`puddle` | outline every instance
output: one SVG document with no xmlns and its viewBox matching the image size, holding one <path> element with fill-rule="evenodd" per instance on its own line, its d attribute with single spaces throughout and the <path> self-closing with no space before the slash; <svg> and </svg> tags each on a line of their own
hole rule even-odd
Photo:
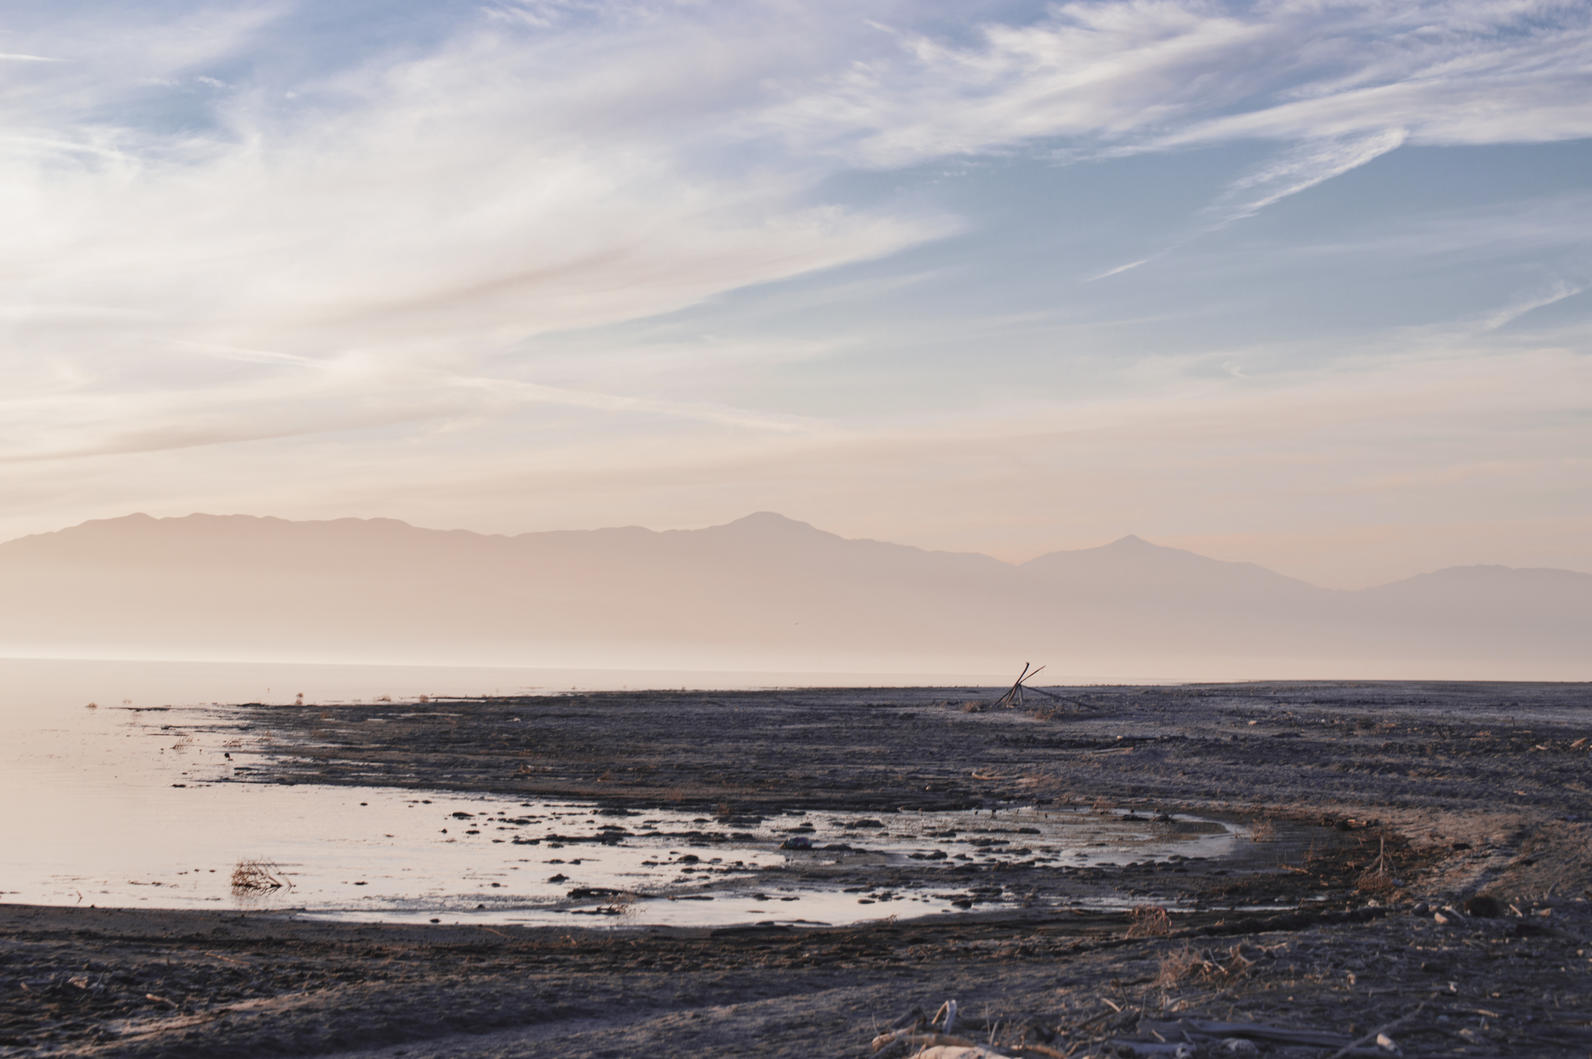
<svg viewBox="0 0 1592 1059">
<path fill-rule="evenodd" d="M 969 877 L 952 870 L 996 863 L 1081 867 L 1224 855 L 1240 837 L 1224 825 L 1182 817 L 1159 821 L 1116 813 L 1039 809 L 881 814 L 795 813 L 723 820 L 677 811 L 617 811 L 590 804 L 339 786 L 287 786 L 189 780 L 185 786 L 143 791 L 144 813 L 118 827 L 11 863 L 6 900 L 130 907 L 302 910 L 307 915 L 345 920 L 595 925 L 842 924 L 1004 905 L 1002 896 L 968 894 Z M 241 864 L 257 868 L 258 890 L 235 887 L 233 871 Z M 858 886 L 869 875 L 893 880 L 888 886 Z"/>
</svg>

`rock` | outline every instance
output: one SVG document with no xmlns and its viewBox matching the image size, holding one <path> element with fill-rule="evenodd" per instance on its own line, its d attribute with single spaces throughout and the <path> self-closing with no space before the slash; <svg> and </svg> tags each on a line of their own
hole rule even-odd
<svg viewBox="0 0 1592 1059">
<path fill-rule="evenodd" d="M 790 850 L 810 850 L 812 847 L 811 839 L 804 835 L 792 835 L 784 840 L 780 846 L 781 849 Z"/>
<path fill-rule="evenodd" d="M 617 896 L 621 891 L 607 887 L 595 886 L 591 887 L 577 887 L 570 890 L 567 896 L 572 899 L 582 899 L 601 898 Z"/>
<path fill-rule="evenodd" d="M 1497 897 L 1487 894 L 1478 894 L 1470 897 L 1463 903 L 1464 912 L 1469 916 L 1485 918 L 1495 918 L 1504 914 L 1505 909 L 1503 903 Z"/>
</svg>

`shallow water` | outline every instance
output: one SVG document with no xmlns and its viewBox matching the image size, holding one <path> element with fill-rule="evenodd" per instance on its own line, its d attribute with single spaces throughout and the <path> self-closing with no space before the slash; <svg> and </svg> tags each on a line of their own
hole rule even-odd
<svg viewBox="0 0 1592 1059">
<path fill-rule="evenodd" d="M 423 670 L 167 663 L 0 662 L 0 794 L 8 808 L 0 819 L 0 901 L 125 907 L 301 909 L 310 915 L 361 920 L 581 924 L 846 923 L 967 908 L 961 883 L 934 878 L 949 866 L 1003 860 L 1083 866 L 1223 854 L 1237 837 L 1219 824 L 1193 833 L 1117 814 L 1033 810 L 873 815 L 815 813 L 721 820 L 668 811 L 621 814 L 584 804 L 339 786 L 284 786 L 230 781 L 254 759 L 247 741 L 224 730 L 193 737 L 180 729 L 199 704 L 234 701 L 348 701 L 433 693 L 474 694 L 604 686 L 601 681 L 520 670 Z M 916 883 L 897 892 L 844 886 L 860 869 L 911 866 Z M 234 888 L 235 868 L 253 863 L 279 888 Z"/>
</svg>

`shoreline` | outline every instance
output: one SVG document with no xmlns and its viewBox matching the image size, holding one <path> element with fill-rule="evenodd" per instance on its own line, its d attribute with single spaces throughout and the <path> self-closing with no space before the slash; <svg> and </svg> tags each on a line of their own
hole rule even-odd
<svg viewBox="0 0 1592 1059">
<path fill-rule="evenodd" d="M 1290 684 L 1065 689 L 1022 710 L 996 710 L 956 689 L 609 694 L 326 707 L 230 707 L 273 754 L 250 782 L 373 783 L 419 790 L 555 792 L 618 807 L 645 802 L 753 815 L 801 799 L 814 806 L 868 809 L 932 804 L 996 810 L 1025 801 L 1193 812 L 1264 824 L 1262 837 L 1232 859 L 1079 871 L 1006 860 L 967 867 L 957 886 L 1047 900 L 1108 890 L 1141 892 L 1142 908 L 1125 912 L 978 910 L 846 927 L 630 928 L 334 923 L 281 913 L 0 906 L 0 1048 L 7 1054 L 380 1056 L 721 1054 L 870 1056 L 870 1038 L 901 1018 L 957 998 L 967 1033 L 1011 1056 L 1098 1055 L 1111 1043 L 1155 1042 L 1156 1027 L 1222 1021 L 1292 1029 L 1347 1043 L 1418 1011 L 1391 1033 L 1409 1055 L 1585 1055 L 1592 1043 L 1592 793 L 1585 781 L 1592 707 L 1585 685 Z M 923 877 L 915 865 L 844 869 L 845 882 L 892 886 Z M 1261 1040 L 1266 1055 L 1324 1056 L 1333 1050 Z M 1210 907 L 1283 898 L 1280 911 L 1237 911 Z M 1165 914 L 1180 895 L 1209 910 Z"/>
</svg>

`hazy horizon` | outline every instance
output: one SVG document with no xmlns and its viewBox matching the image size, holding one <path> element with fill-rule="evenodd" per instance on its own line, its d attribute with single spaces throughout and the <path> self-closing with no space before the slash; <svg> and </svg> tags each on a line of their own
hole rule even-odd
<svg viewBox="0 0 1592 1059">
<path fill-rule="evenodd" d="M 1337 588 L 1362 588 L 1428 569 L 1479 563 L 1592 571 L 1592 40 L 1592 7 L 1490 0 L 1401 4 L 1123 0 L 699 4 L 662 0 L 489 0 L 115 4 L 76 0 L 11 10 L 0 32 L 0 224 L 0 411 L 0 540 L 128 513 L 255 512 L 293 519 L 378 516 L 497 534 L 621 525 L 699 528 L 770 509 L 843 535 L 1019 560 L 1132 535 Z"/>
<path fill-rule="evenodd" d="M 1000 673 L 1025 661 L 1051 663 L 1058 680 L 1211 680 L 1312 678 L 1588 679 L 1586 645 L 1592 634 L 1592 574 L 1541 568 L 1453 567 L 1357 591 L 1322 588 L 1251 563 L 1226 562 L 1128 537 L 1095 548 L 1053 551 L 1017 566 L 974 552 L 934 552 L 886 541 L 850 538 L 767 512 L 703 529 L 655 532 L 638 527 L 499 536 L 421 529 L 393 520 L 298 521 L 240 516 L 122 517 L 0 544 L 0 592 L 29 605 L 0 615 L 0 647 L 10 656 L 138 657 L 603 669 L 904 674 Z"/>
<path fill-rule="evenodd" d="M 384 515 L 348 516 L 301 520 L 289 519 L 279 515 L 238 512 L 195 512 L 178 515 L 151 516 L 148 512 L 129 512 L 0 540 L 1 545 L 31 537 L 52 534 L 94 523 L 111 523 L 126 519 L 147 518 L 158 522 L 200 518 L 319 523 L 357 522 L 394 523 L 425 532 L 447 534 L 463 532 L 485 537 L 513 538 L 547 534 L 597 533 L 635 529 L 657 534 L 722 528 L 766 516 L 794 522 L 852 542 L 896 544 L 916 549 L 920 546 L 901 541 L 884 541 L 879 538 L 851 537 L 775 511 L 748 512 L 725 522 L 698 525 L 657 527 L 630 523 L 583 527 L 569 526 L 519 531 L 489 532 L 458 526 L 422 525 Z M 1556 570 L 1592 576 L 1592 570 L 1579 570 L 1568 567 L 1531 567 L 1484 561 L 1475 563 L 1414 567 L 1381 580 L 1355 584 L 1326 584 L 1240 556 L 1207 555 L 1196 549 L 1149 538 L 1128 531 L 1116 537 L 1075 546 L 1050 548 L 1034 554 L 1011 558 L 971 549 L 921 549 L 925 551 L 985 557 L 1015 568 L 1056 553 L 1093 551 L 1132 542 L 1141 542 L 1157 548 L 1181 551 L 1227 563 L 1251 564 L 1319 588 L 1350 591 L 1398 582 L 1459 566 L 1502 567 L 1521 570 Z"/>
</svg>

